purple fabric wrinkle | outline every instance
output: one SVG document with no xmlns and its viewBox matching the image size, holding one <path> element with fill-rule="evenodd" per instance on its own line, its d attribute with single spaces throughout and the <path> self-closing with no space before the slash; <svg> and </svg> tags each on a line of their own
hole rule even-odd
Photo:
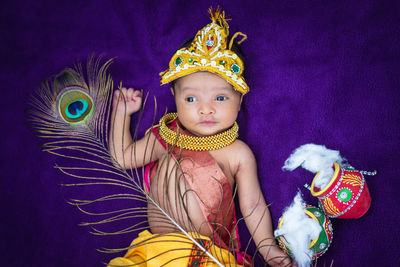
<svg viewBox="0 0 400 267">
<path fill-rule="evenodd" d="M 270 207 L 274 228 L 284 209 L 292 200 L 299 187 L 308 203 L 316 205 L 316 201 L 302 185 L 312 182 L 313 175 L 303 170 L 284 172 L 280 168 L 293 149 L 303 144 L 313 142 L 341 151 L 355 168 L 367 170 L 378 170 L 378 176 L 366 178 L 372 200 L 370 210 L 359 220 L 332 220 L 334 236 L 332 246 L 318 261 L 321 266 L 334 260 L 334 266 L 398 266 L 400 262 L 398 245 L 400 238 L 394 232 L 400 212 L 396 207 L 399 203 L 399 170 L 397 161 L 400 157 L 400 118 L 399 93 L 400 45 L 397 1 L 390 0 L 316 1 L 185 1 L 78 1 L 19 0 L 2 2 L 0 11 L 2 100 L 0 116 L 2 125 L 1 152 L 2 173 L 0 198 L 4 206 L 1 227 L 3 261 L 12 266 L 30 265 L 41 266 L 45 261 L 58 266 L 99 266 L 114 256 L 97 252 L 97 248 L 119 248 L 127 245 L 137 233 L 102 237 L 89 235 L 90 228 L 77 227 L 80 222 L 92 219 L 64 203 L 74 192 L 84 199 L 88 196 L 107 194 L 107 189 L 101 188 L 95 190 L 58 187 L 64 177 L 53 168 L 54 162 L 61 164 L 70 163 L 41 152 L 38 146 L 42 143 L 26 126 L 23 111 L 27 108 L 26 99 L 42 82 L 78 60 L 83 62 L 93 53 L 116 58 L 110 69 L 115 85 L 131 86 L 150 94 L 141 125 L 141 135 L 152 124 L 154 109 L 153 96 L 157 97 L 156 122 L 163 115 L 166 106 L 171 112 L 175 107 L 168 86 L 159 86 L 158 73 L 165 70 L 174 51 L 209 21 L 207 10 L 210 4 L 220 4 L 230 17 L 230 33 L 241 31 L 249 36 L 242 46 L 247 62 L 246 81 L 250 87 L 238 120 L 240 138 L 250 146 L 257 158 L 260 183 Z M 240 223 L 240 237 L 244 247 L 250 237 Z M 133 115 L 132 130 L 139 116 Z"/>
</svg>

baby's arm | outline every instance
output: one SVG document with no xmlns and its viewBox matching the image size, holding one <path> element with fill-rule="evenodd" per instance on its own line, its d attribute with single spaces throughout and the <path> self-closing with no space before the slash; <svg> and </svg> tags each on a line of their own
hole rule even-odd
<svg viewBox="0 0 400 267">
<path fill-rule="evenodd" d="M 271 217 L 259 184 L 257 174 L 257 167 L 255 158 L 252 152 L 248 146 L 241 141 L 240 153 L 235 154 L 241 156 L 238 158 L 239 166 L 236 176 L 236 181 L 238 188 L 239 203 L 242 214 L 245 219 L 246 225 L 253 238 L 255 243 L 264 259 L 270 266 L 291 266 L 291 260 L 277 245 L 274 238 Z"/>
<path fill-rule="evenodd" d="M 161 144 L 155 140 L 155 136 L 150 133 L 146 134 L 142 139 L 134 142 L 130 132 L 130 127 L 131 115 L 140 109 L 142 100 L 142 93 L 138 90 L 122 88 L 121 90 L 116 90 L 113 97 L 112 106 L 111 122 L 109 140 L 109 145 L 110 153 L 121 166 L 126 169 L 131 168 L 140 167 L 149 163 L 157 158 L 162 148 Z"/>
</svg>

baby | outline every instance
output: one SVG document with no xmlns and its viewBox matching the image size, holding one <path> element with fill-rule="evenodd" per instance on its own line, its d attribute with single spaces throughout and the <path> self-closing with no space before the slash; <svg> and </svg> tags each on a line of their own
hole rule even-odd
<svg viewBox="0 0 400 267">
<path fill-rule="evenodd" d="M 240 251 L 240 244 L 238 240 L 233 198 L 238 194 L 241 213 L 259 251 L 268 264 L 274 266 L 286 266 L 291 264 L 291 260 L 277 247 L 274 239 L 270 215 L 258 182 L 256 160 L 250 148 L 242 141 L 238 139 L 238 127 L 235 121 L 239 112 L 243 96 L 249 89 L 242 76 L 244 66 L 239 54 L 233 51 L 235 46 L 234 39 L 240 35 L 245 39 L 245 35 L 237 32 L 228 43 L 228 25 L 224 17 L 224 12 L 211 11 L 212 22 L 198 32 L 194 39 L 175 53 L 170 62 L 168 70 L 160 74 L 162 84 L 171 83 L 171 92 L 175 100 L 177 113 L 166 114 L 142 139 L 134 141 L 130 133 L 130 116 L 141 108 L 142 92 L 129 88 L 115 91 L 112 105 L 113 109 L 112 114 L 113 121 L 110 132 L 110 151 L 120 166 L 126 169 L 146 166 L 145 184 L 148 195 L 147 215 L 150 231 L 144 231 L 135 239 L 126 255 L 112 260 L 108 266 L 121 266 L 144 263 L 148 266 L 160 266 L 166 264 L 173 266 L 217 266 L 216 261 L 223 265 L 250 265 L 250 258 Z M 193 237 L 189 239 L 183 232 L 187 232 Z M 207 251 L 199 250 L 198 243 Z"/>
</svg>

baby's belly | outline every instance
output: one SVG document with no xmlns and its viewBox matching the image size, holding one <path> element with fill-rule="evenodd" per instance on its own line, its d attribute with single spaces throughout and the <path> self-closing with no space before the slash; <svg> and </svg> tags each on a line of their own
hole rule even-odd
<svg viewBox="0 0 400 267">
<path fill-rule="evenodd" d="M 188 212 L 186 207 L 177 206 L 173 211 L 169 208 L 167 208 L 163 205 L 159 208 L 149 202 L 148 205 L 148 221 L 150 228 L 151 232 L 155 234 L 158 233 L 181 232 L 183 228 L 183 230 L 189 232 L 195 232 L 199 233 L 204 236 L 211 236 L 212 231 L 200 208 L 196 202 L 189 202 L 187 207 L 191 210 Z M 181 227 L 182 229 L 178 228 Z"/>
<path fill-rule="evenodd" d="M 152 179 L 150 187 L 150 199 L 148 199 L 148 222 L 152 233 L 164 233 L 182 231 L 177 225 L 187 232 L 196 232 L 206 236 L 211 236 L 212 232 L 210 226 L 205 217 L 199 204 L 199 200 L 195 192 L 189 188 L 180 169 L 176 167 L 172 160 L 159 166 L 156 176 Z"/>
</svg>

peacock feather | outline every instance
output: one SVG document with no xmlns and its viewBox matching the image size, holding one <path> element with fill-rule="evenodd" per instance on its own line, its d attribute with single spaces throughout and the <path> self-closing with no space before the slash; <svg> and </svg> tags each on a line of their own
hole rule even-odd
<svg viewBox="0 0 400 267">
<path fill-rule="evenodd" d="M 219 266 L 224 266 L 222 253 L 213 244 L 218 242 L 214 237 L 214 232 L 227 232 L 224 226 L 224 218 L 208 222 L 214 225 L 209 239 L 204 239 L 199 229 L 205 225 L 196 225 L 190 218 L 190 198 L 202 199 L 200 195 L 187 184 L 185 177 L 191 176 L 179 166 L 184 160 L 191 160 L 183 157 L 172 157 L 170 151 L 177 149 L 173 144 L 155 168 L 155 186 L 148 189 L 143 180 L 145 173 L 144 168 L 134 168 L 124 169 L 109 152 L 109 129 L 114 121 L 111 112 L 113 85 L 112 77 L 106 72 L 113 60 L 101 64 L 101 58 L 90 57 L 85 67 L 78 63 L 72 68 L 67 68 L 50 80 L 44 82 L 36 93 L 30 99 L 30 108 L 28 118 L 31 128 L 41 137 L 47 140 L 42 146 L 42 150 L 61 158 L 61 163 L 57 163 L 55 167 L 70 178 L 71 182 L 63 183 L 64 186 L 96 189 L 87 191 L 91 199 L 78 199 L 72 198 L 68 202 L 90 217 L 96 219 L 81 224 L 91 228 L 91 233 L 98 235 L 108 235 L 129 234 L 135 237 L 139 231 L 147 230 L 158 233 L 133 243 L 128 247 L 113 249 L 100 249 L 104 252 L 114 253 L 156 242 L 166 244 L 177 242 L 190 244 L 184 249 L 170 249 L 165 252 L 155 252 L 151 260 L 164 257 L 169 253 L 174 256 L 162 264 L 175 266 L 184 258 L 190 258 L 194 266 L 202 266 L 201 259 L 213 262 Z M 236 233 L 228 232 L 229 241 L 226 245 L 229 251 L 235 251 Z M 147 137 L 146 153 L 152 154 L 154 149 L 154 141 Z M 230 208 L 234 205 L 233 199 L 236 194 L 236 188 L 232 188 L 233 196 L 231 202 L 224 206 Z M 221 202 L 214 214 L 225 214 Z M 146 95 L 137 124 L 139 125 L 147 99 Z M 180 250 L 190 250 L 191 254 L 180 255 Z M 236 260 L 231 260 L 228 266 L 237 266 Z M 156 114 L 156 100 L 152 125 L 154 125 Z M 138 126 L 133 135 L 133 140 L 137 139 Z M 215 178 L 218 185 L 223 193 L 223 185 Z M 235 228 L 244 218 L 233 222 Z M 125 205 L 110 204 L 121 200 Z M 130 154 L 135 156 L 136 150 L 134 145 Z M 104 230 L 101 225 L 115 225 Z M 110 136 L 116 139 L 124 139 L 124 136 Z M 243 248 L 247 252 L 249 243 Z M 130 166 L 138 166 L 136 161 Z M 136 264 L 141 266 L 145 260 Z M 151 212 L 151 223 L 148 219 Z M 184 233 L 179 236 L 175 233 Z M 164 230 L 158 231 L 157 227 Z"/>
</svg>

